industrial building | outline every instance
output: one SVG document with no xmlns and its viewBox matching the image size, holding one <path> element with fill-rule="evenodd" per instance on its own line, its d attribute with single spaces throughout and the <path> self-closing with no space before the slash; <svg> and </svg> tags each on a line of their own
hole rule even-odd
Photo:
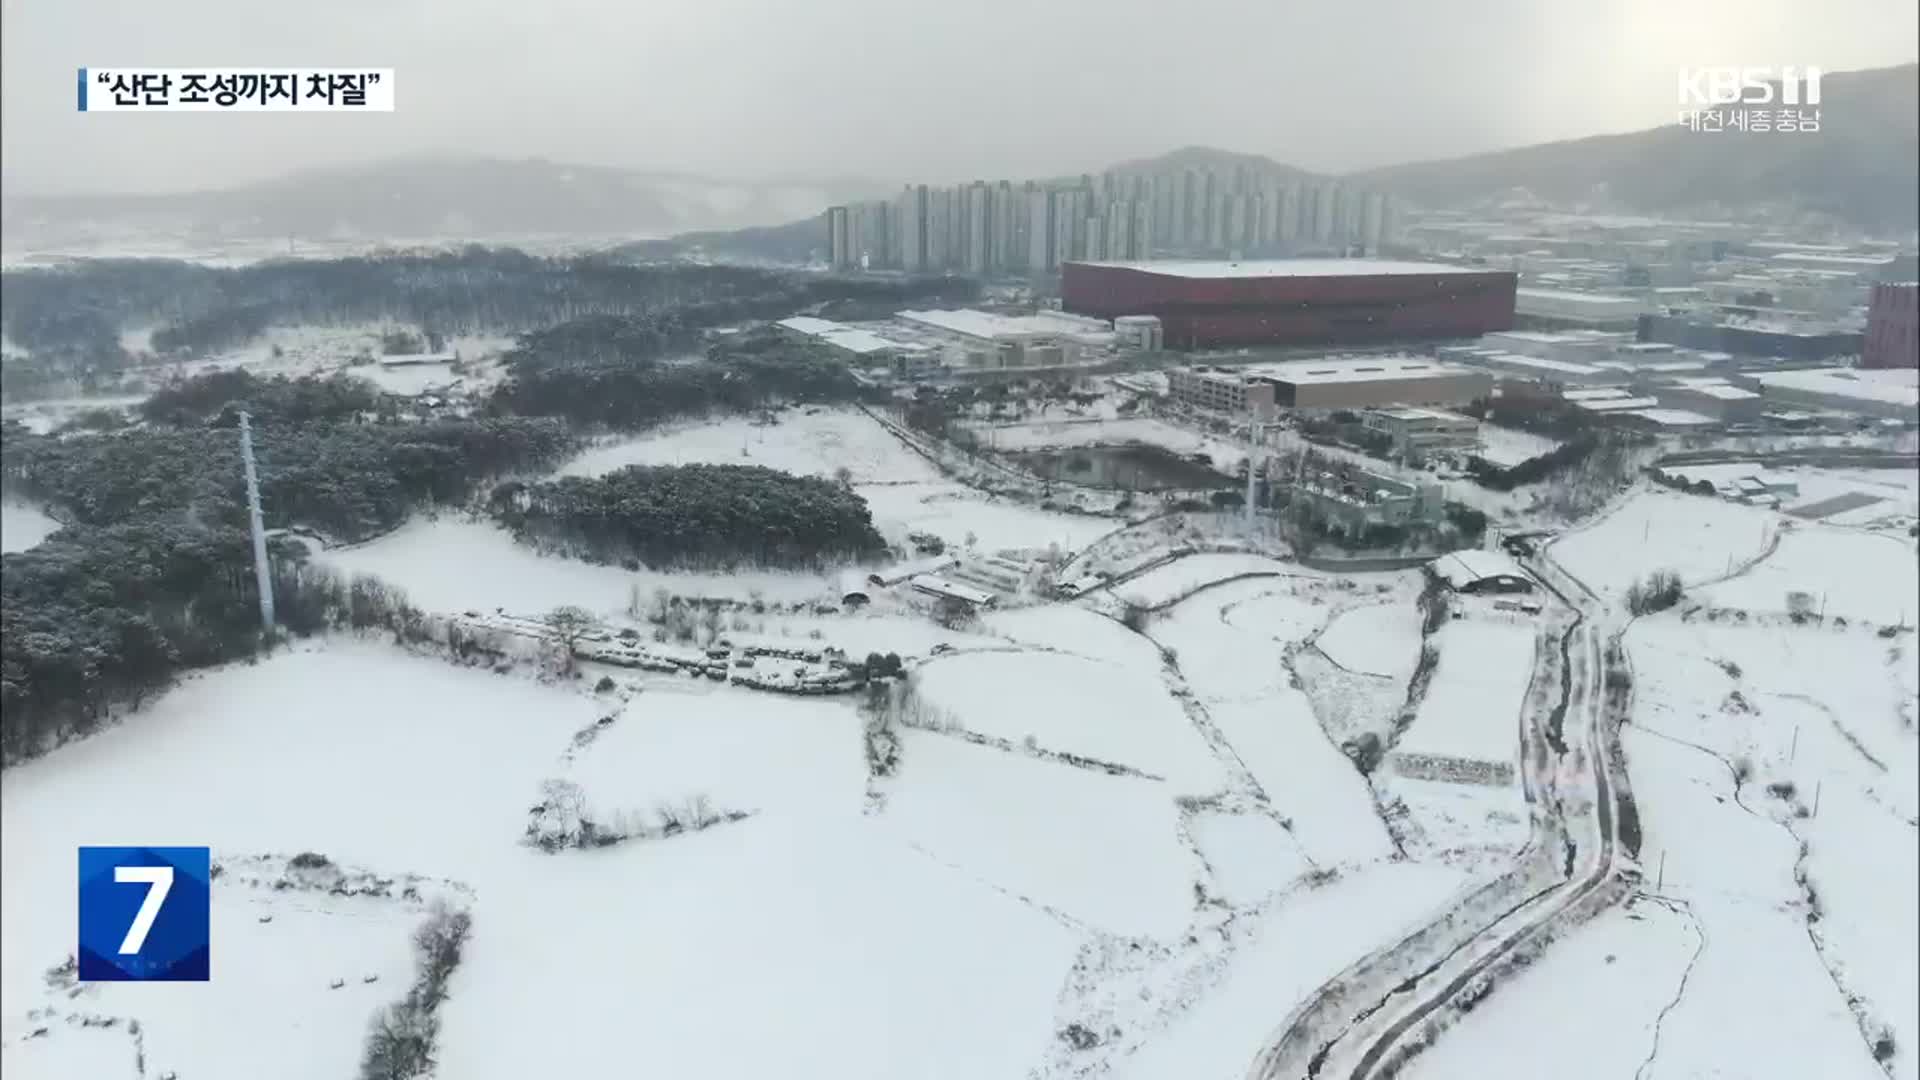
<svg viewBox="0 0 1920 1080">
<path fill-rule="evenodd" d="M 1160 351 L 1164 346 L 1164 331 L 1162 323 L 1157 317 L 1149 315 L 1134 315 L 1117 317 L 1113 322 L 1116 341 L 1121 347 L 1142 351 Z"/>
<path fill-rule="evenodd" d="M 1311 472 L 1301 476 L 1291 487 L 1292 496 L 1335 529 L 1356 535 L 1373 526 L 1403 527 L 1438 524 L 1444 513 L 1444 500 L 1441 487 L 1434 483 L 1414 483 L 1359 468 L 1344 468 L 1337 471 Z"/>
<path fill-rule="evenodd" d="M 1444 364 L 1419 356 L 1395 355 L 1305 361 L 1263 366 L 1254 373 L 1274 386 L 1274 402 L 1276 406 L 1306 409 L 1345 409 L 1406 405 L 1455 406 L 1491 396 L 1493 380 L 1489 373 Z"/>
<path fill-rule="evenodd" d="M 1864 334 L 1834 327 L 1733 320 L 1709 322 L 1674 316 L 1647 315 L 1640 318 L 1638 334 L 1641 341 L 1664 342 L 1699 350 L 1707 350 L 1739 355 L 1776 357 L 1809 363 L 1862 354 Z"/>
<path fill-rule="evenodd" d="M 1749 389 L 1732 385 L 1723 379 L 1710 377 L 1677 378 L 1671 384 L 1654 389 L 1660 407 L 1688 411 L 1709 417 L 1718 422 L 1745 422 L 1757 420 L 1763 411 L 1764 399 L 1759 393 Z"/>
<path fill-rule="evenodd" d="M 789 337 L 824 345 L 854 362 L 870 367 L 885 367 L 897 378 L 914 379 L 926 377 L 939 369 L 941 362 L 938 350 L 923 344 L 893 340 L 866 329 L 808 316 L 795 316 L 775 323 Z"/>
<path fill-rule="evenodd" d="M 1263 417 L 1272 415 L 1274 403 L 1273 383 L 1247 369 L 1231 369 L 1207 366 L 1197 366 L 1192 368 L 1168 370 L 1167 378 L 1169 396 L 1175 401 L 1188 407 L 1236 415 L 1253 412 Z"/>
<path fill-rule="evenodd" d="M 1729 382 L 1757 391 L 1769 402 L 1809 408 L 1841 410 L 1913 422 L 1920 407 L 1920 368 L 1871 369 L 1831 367 L 1825 368 L 1745 372 L 1729 375 Z"/>
<path fill-rule="evenodd" d="M 1244 261 L 1203 261 L 1067 262 L 1062 265 L 1061 296 L 1064 310 L 1107 319 L 1146 313 L 1160 318 L 1168 347 L 1186 349 L 1252 344 L 1337 343 L 1475 336 L 1512 327 L 1516 278 L 1511 271 L 1493 271 L 1442 264 L 1362 259 L 1293 259 Z"/>
<path fill-rule="evenodd" d="M 1472 417 L 1447 411 L 1413 407 L 1370 410 L 1361 416 L 1364 427 L 1390 437 L 1396 454 L 1428 454 L 1438 451 L 1470 449 L 1479 444 L 1479 421 Z"/>
<path fill-rule="evenodd" d="M 1868 323 L 1862 355 L 1862 366 L 1868 368 L 1920 368 L 1920 286 L 1907 282 L 1896 284 L 1878 284 L 1873 287 L 1869 302 Z"/>
<path fill-rule="evenodd" d="M 1028 315 L 1004 315 L 969 309 L 951 310 L 901 311 L 894 316 L 896 323 L 956 349 L 970 367 L 1045 367 L 1078 362 L 1091 353 L 1106 353 L 1115 342 L 1115 333 L 1108 322 L 1044 310 Z"/>
<path fill-rule="evenodd" d="M 1539 325 L 1563 325 L 1593 328 L 1633 329 L 1640 316 L 1649 312 L 1647 303 L 1637 297 L 1541 288 L 1517 288 L 1515 294 L 1515 314 L 1523 321 Z"/>
</svg>

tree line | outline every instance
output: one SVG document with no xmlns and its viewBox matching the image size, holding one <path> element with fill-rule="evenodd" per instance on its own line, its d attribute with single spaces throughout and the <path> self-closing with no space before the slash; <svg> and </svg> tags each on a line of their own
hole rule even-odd
<svg viewBox="0 0 1920 1080">
<path fill-rule="evenodd" d="M 701 330 L 838 303 L 887 312 L 907 303 L 970 299 L 979 289 L 970 279 L 831 276 L 737 266 L 634 262 L 607 254 L 537 257 L 514 249 L 474 246 L 458 251 L 388 253 L 326 260 L 276 260 L 235 267 L 213 267 L 171 260 L 105 259 L 10 271 L 0 276 L 7 298 L 0 322 L 8 341 L 28 355 L 8 359 L 3 387 L 9 394 L 52 393 L 63 384 L 87 385 L 127 368 L 132 359 L 122 345 L 122 332 L 151 328 L 151 348 L 158 354 L 203 354 L 248 345 L 274 325 L 339 325 L 390 321 L 419 327 L 428 338 L 467 333 L 523 331 L 602 316 L 625 316 L 630 339 L 614 344 L 589 322 L 576 329 L 576 339 L 608 360 L 697 346 Z M 526 354 L 530 359 L 563 355 L 567 350 L 543 346 Z"/>
<path fill-rule="evenodd" d="M 542 549 L 599 562 L 660 567 L 734 568 L 739 566 L 814 567 L 835 560 L 873 556 L 885 551 L 885 542 L 875 530 L 865 500 L 840 484 L 756 466 L 705 465 L 631 466 L 597 477 L 566 477 L 538 484 L 510 482 L 495 489 L 491 501 L 495 516 L 522 540 Z"/>
</svg>

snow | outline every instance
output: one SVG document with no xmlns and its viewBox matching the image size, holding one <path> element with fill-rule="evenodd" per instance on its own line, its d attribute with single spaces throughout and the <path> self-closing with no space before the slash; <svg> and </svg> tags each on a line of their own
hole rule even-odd
<svg viewBox="0 0 1920 1080">
<path fill-rule="evenodd" d="M 639 586 L 644 599 L 659 587 L 681 596 L 724 596 L 744 599 L 756 589 L 769 600 L 794 601 L 823 599 L 840 600 L 833 582 L 821 574 L 772 572 L 716 573 L 635 572 L 558 557 L 546 557 L 515 541 L 507 530 L 484 522 L 444 516 L 436 520 L 416 519 L 385 536 L 361 545 L 324 550 L 316 561 L 347 574 L 370 574 L 403 590 L 411 602 L 432 613 L 504 608 L 511 613 L 537 616 L 560 605 L 576 605 L 605 616 L 627 610 L 631 588 Z"/>
<path fill-rule="evenodd" d="M 1157 418 L 1133 417 L 1128 418 L 1043 420 L 997 424 L 975 423 L 965 424 L 988 446 L 1000 451 L 1011 451 L 1121 445 L 1140 443 L 1157 446 L 1183 456 L 1198 453 L 1209 454 L 1217 468 L 1232 469 L 1247 453 L 1244 443 L 1198 432 Z"/>
<path fill-rule="evenodd" d="M 1347 609 L 1334 616 L 1315 643 L 1329 659 L 1347 670 L 1403 680 L 1409 677 L 1417 663 L 1421 644 L 1421 618 L 1418 610 L 1405 603 L 1374 603 Z"/>
<path fill-rule="evenodd" d="M 1557 449 L 1562 444 L 1550 438 L 1521 430 L 1484 423 L 1479 428 L 1480 447 L 1473 453 L 1494 465 L 1508 468 Z"/>
<path fill-rule="evenodd" d="M 1116 587 L 1113 593 L 1125 601 L 1149 607 L 1156 607 L 1187 595 L 1204 586 L 1236 576 L 1248 574 L 1301 574 L 1297 566 L 1261 555 L 1230 553 L 1204 553 L 1185 556 Z"/>
<path fill-rule="evenodd" d="M 1536 636 L 1531 625 L 1456 618 L 1437 631 L 1438 664 L 1416 718 L 1395 747 L 1402 754 L 1423 754 L 1492 762 L 1516 761 L 1519 748 L 1519 719 L 1531 675 Z"/>
<path fill-rule="evenodd" d="M 1912 625 L 1919 615 L 1914 597 L 1920 594 L 1920 557 L 1909 540 L 1816 524 L 1804 524 L 1784 533 L 1776 551 L 1741 575 L 1692 594 L 1692 598 L 1712 606 L 1779 614 L 1788 613 L 1787 593 L 1800 590 L 1812 596 L 1815 611 L 1850 620 L 1864 620 L 1883 625 Z"/>
<path fill-rule="evenodd" d="M 1639 900 L 1608 911 L 1554 943 L 1541 958 L 1504 983 L 1411 1062 L 1404 1074 L 1410 1080 L 1446 1080 L 1469 1076 L 1486 1080 L 1534 1080 L 1543 1074 L 1541 1056 L 1513 1051 L 1542 1039 L 1559 1048 L 1579 1050 L 1553 1054 L 1551 1074 L 1558 1080 L 1621 1080 L 1633 1077 L 1652 1048 L 1660 1010 L 1675 996 L 1700 940 L 1689 916 L 1653 901 Z"/>
<path fill-rule="evenodd" d="M 1660 569 L 1677 572 L 1684 584 L 1693 585 L 1721 577 L 1762 553 L 1782 520 L 1769 510 L 1663 490 L 1638 492 L 1594 524 L 1553 543 L 1554 559 L 1598 594 L 1618 600 L 1629 585 Z"/>
<path fill-rule="evenodd" d="M 866 774 L 860 751 L 858 718 L 846 704 L 821 699 L 749 694 L 701 680 L 677 678 L 657 681 L 627 703 L 578 758 L 567 777 L 581 786 L 592 812 L 603 814 L 653 810 L 657 805 L 681 805 L 694 796 L 705 795 L 717 811 L 779 812 L 783 817 L 858 816 Z"/>
<path fill-rule="evenodd" d="M 1116 621 L 1079 606 L 1058 604 L 988 612 L 983 617 L 983 625 L 990 633 L 1043 650 L 1062 652 L 1119 665 L 1150 669 L 1160 665 L 1159 654 L 1150 641 L 1128 630 Z"/>
<path fill-rule="evenodd" d="M 61 528 L 61 524 L 36 507 L 16 499 L 0 500 L 0 552 L 21 552 L 35 547 Z"/>
<path fill-rule="evenodd" d="M 954 482 L 856 485 L 855 491 L 867 500 L 877 529 L 894 539 L 910 532 L 925 532 L 943 537 L 950 546 L 966 542 L 969 536 L 981 550 L 1043 549 L 1056 544 L 1064 551 L 1076 550 L 1111 532 L 1117 523 L 1107 518 L 1057 513 L 1031 508 L 1014 501 L 987 496 Z M 912 453 L 902 448 L 900 454 Z"/>
<path fill-rule="evenodd" d="M 789 410 L 776 425 L 763 425 L 748 417 L 726 417 L 668 427 L 637 438 L 618 441 L 586 451 L 560 469 L 560 475 L 594 476 L 631 465 L 733 464 L 765 466 L 800 475 L 831 477 L 841 467 L 847 468 L 855 485 L 887 483 L 939 483 L 942 479 L 937 470 L 866 415 L 855 410 L 821 410 L 810 413 Z"/>
<path fill-rule="evenodd" d="M 1069 655 L 1034 652 L 956 653 L 928 661 L 917 672 L 920 693 L 930 703 L 952 715 L 963 728 L 1019 743 L 1031 736 L 1039 747 L 1125 765 L 1166 778 L 1183 790 L 1204 791 L 1215 782 L 1219 770 L 1177 703 L 1165 692 L 1157 667 L 1123 667 Z"/>
<path fill-rule="evenodd" d="M 1293 687 L 1282 662 L 1273 619 L 1243 624 L 1232 620 L 1231 611 L 1249 601 L 1271 596 L 1287 586 L 1259 579 L 1221 586 L 1181 603 L 1149 622 L 1148 631 L 1158 643 L 1174 650 L 1187 683 L 1204 710 L 1279 813 L 1293 820 L 1293 832 L 1305 854 L 1320 866 L 1364 862 L 1390 854 L 1391 841 L 1375 811 L 1367 784 L 1319 726 L 1305 693 Z M 1324 619 L 1327 608 L 1311 609 L 1305 600 L 1287 596 L 1296 613 L 1280 623 L 1302 638 L 1318 624 L 1309 609 Z"/>
<path fill-rule="evenodd" d="M 1252 906 L 1287 887 L 1309 869 L 1294 839 L 1279 823 L 1268 817 L 1250 814 L 1205 813 L 1197 816 L 1190 825 L 1196 842 L 1211 871 L 1221 896 L 1234 907 Z"/>
<path fill-rule="evenodd" d="M 462 381 L 462 377 L 453 374 L 449 365 L 440 363 L 388 367 L 378 364 L 347 368 L 348 373 L 372 383 L 383 392 L 400 396 L 413 397 L 437 388 L 449 388 Z"/>
<path fill-rule="evenodd" d="M 439 1075 L 466 1078 L 601 1076 L 630 1071 L 692 1080 L 791 1075 L 873 1080 L 1014 1076 L 1045 1040 L 1058 977 L 1074 953 L 1074 936 L 1047 917 L 852 822 L 840 828 L 765 816 L 666 842 L 575 856 L 525 855 L 527 881 L 476 913 L 475 936 L 443 1008 Z"/>
<path fill-rule="evenodd" d="M 1176 836 L 1176 812 L 1165 784 L 1104 774 L 1006 753 L 927 732 L 907 731 L 895 786 L 889 792 L 881 827 L 967 878 L 987 881 L 1023 900 L 1063 912 L 1070 918 L 1115 934 L 1172 938 L 1188 924 L 1198 868 Z"/>
<path fill-rule="evenodd" d="M 1738 1058 L 1755 1071 L 1866 1077 L 1875 1071 L 1843 993 L 1857 995 L 1873 1025 L 1889 1024 L 1895 1036 L 1894 1076 L 1906 1080 L 1920 1074 L 1912 1048 L 1920 1034 L 1920 979 L 1909 959 L 1920 947 L 1920 857 L 1913 840 L 1916 805 L 1916 738 L 1906 719 L 1913 707 L 1912 678 L 1874 633 L 1777 624 L 1736 626 L 1665 617 L 1637 622 L 1627 638 L 1636 671 L 1638 708 L 1626 745 L 1647 838 L 1643 864 L 1665 859 L 1666 893 L 1689 900 L 1712 942 L 1683 1005 L 1669 1022 L 1687 1034 L 1675 1040 L 1670 1075 L 1683 1075 L 1686 1063 L 1726 1058 L 1730 1047 L 1714 1032 L 1713 1017 L 1751 1009 L 1792 1020 L 1738 1044 Z M 1803 870 L 1818 893 L 1823 917 L 1806 923 L 1793 868 L 1802 842 L 1808 847 Z M 1728 762 L 1743 762 L 1752 770 L 1737 792 Z"/>
<path fill-rule="evenodd" d="M 1405 846 L 1409 857 L 1456 860 L 1465 855 L 1483 863 L 1491 859 L 1510 860 L 1530 839 L 1529 812 L 1522 789 L 1516 784 L 1496 786 L 1420 779 L 1396 774 L 1390 770 L 1376 775 L 1375 784 L 1383 793 L 1403 801 L 1414 829 Z"/>
<path fill-rule="evenodd" d="M 1260 917 L 1255 941 L 1235 953 L 1225 979 L 1131 1056 L 1115 1064 L 1115 1080 L 1242 1080 L 1259 1050 L 1288 1012 L 1320 986 L 1371 949 L 1406 932 L 1426 918 L 1465 882 L 1465 874 L 1437 864 L 1380 863 L 1349 871 L 1325 886 L 1297 891 Z"/>
<path fill-rule="evenodd" d="M 43 972 L 67 956 L 75 939 L 72 852 L 81 844 L 161 842 L 211 845 L 217 858 L 277 851 L 317 850 L 344 864 L 442 878 L 484 874 L 489 857 L 513 850 L 542 753 L 591 717 L 585 701 L 520 681 L 490 677 L 344 640 L 190 678 L 142 712 L 95 737 L 10 769 L 0 799 L 0 984 L 9 1021 L 44 1000 Z M 352 1071 L 373 1005 L 398 998 L 412 963 L 407 942 L 414 921 L 294 895 L 275 904 L 273 924 L 254 922 L 257 901 L 232 885 L 214 886 L 216 938 L 214 982 L 204 985 L 109 987 L 87 1009 L 136 1014 L 147 1028 L 148 1064 L 199 1077 L 336 1077 Z M 365 992 L 355 981 L 363 971 L 383 975 Z M 332 977 L 347 977 L 354 990 L 329 991 Z"/>
</svg>

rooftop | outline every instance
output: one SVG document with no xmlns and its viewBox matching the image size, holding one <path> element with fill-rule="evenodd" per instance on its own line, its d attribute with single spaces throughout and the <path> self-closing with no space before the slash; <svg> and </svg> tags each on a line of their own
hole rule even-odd
<svg viewBox="0 0 1920 1080">
<path fill-rule="evenodd" d="M 1920 404 L 1920 385 L 1915 385 L 1920 369 L 1892 369 L 1866 370 L 1850 368 L 1816 368 L 1754 373 L 1753 377 L 1762 387 L 1808 391 L 1912 407 Z"/>
<path fill-rule="evenodd" d="M 1573 375 L 1599 375 L 1603 369 L 1592 365 L 1535 357 L 1514 353 L 1497 353 L 1480 358 L 1480 362 L 1497 366 L 1513 366 L 1542 371 Z"/>
<path fill-rule="evenodd" d="M 1479 420 L 1458 413 L 1442 410 L 1417 407 L 1398 407 L 1394 408 L 1374 410 L 1380 414 L 1401 421 L 1432 420 L 1472 424 L 1478 424 Z"/>
<path fill-rule="evenodd" d="M 1624 307 L 1639 307 L 1640 301 L 1635 298 L 1599 293 L 1521 287 L 1516 290 L 1517 297 L 1536 299 L 1573 301 L 1592 304 L 1600 304 Z"/>
<path fill-rule="evenodd" d="M 1401 275 L 1447 275 L 1503 273 L 1495 270 L 1438 263 L 1371 259 L 1269 259 L 1236 261 L 1210 260 L 1076 261 L 1068 265 L 1091 266 L 1125 269 L 1167 276 L 1197 279 L 1284 277 L 1339 277 Z"/>
<path fill-rule="evenodd" d="M 971 309 L 947 310 L 901 311 L 895 317 L 904 322 L 980 339 L 1004 339 L 1069 336 L 1110 333 L 1109 325 L 1101 320 L 1042 310 L 1032 315 L 1008 316 Z"/>
<path fill-rule="evenodd" d="M 1656 408 L 1660 404 L 1655 397 L 1619 397 L 1618 398 L 1592 399 L 1575 402 L 1578 407 L 1586 411 L 1607 413 L 1628 412 Z"/>
<path fill-rule="evenodd" d="M 1664 427 L 1703 426 L 1710 426 L 1718 423 L 1711 417 L 1686 410 L 1654 407 L 1630 411 L 1622 414 L 1643 418 Z"/>
<path fill-rule="evenodd" d="M 1569 389 L 1562 392 L 1561 396 L 1565 401 L 1575 402 L 1617 400 L 1632 397 L 1628 390 L 1616 387 L 1594 387 L 1596 388 Z"/>
<path fill-rule="evenodd" d="M 1894 260 L 1893 256 L 1866 256 L 1831 254 L 1800 251 L 1792 251 L 1773 255 L 1772 258 L 1779 261 L 1865 268 L 1879 268 L 1892 265 Z"/>
<path fill-rule="evenodd" d="M 1247 370 L 1249 374 L 1297 385 L 1456 377 L 1474 373 L 1469 369 L 1443 364 L 1424 357 L 1410 356 L 1385 356 L 1357 358 L 1335 358 L 1264 365 Z"/>
<path fill-rule="evenodd" d="M 1682 389 L 1725 401 L 1758 399 L 1760 395 L 1755 392 L 1716 381 L 1682 380 Z"/>
</svg>

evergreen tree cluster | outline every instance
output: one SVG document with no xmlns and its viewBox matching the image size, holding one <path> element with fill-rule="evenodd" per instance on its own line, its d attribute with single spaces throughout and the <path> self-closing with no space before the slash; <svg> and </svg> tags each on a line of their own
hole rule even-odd
<svg viewBox="0 0 1920 1080">
<path fill-rule="evenodd" d="M 493 503 L 497 516 L 523 540 L 539 548 L 600 562 L 636 561 L 652 567 L 734 568 L 743 564 L 770 567 L 812 567 L 833 560 L 877 555 L 885 549 L 863 498 L 828 480 L 797 476 L 758 466 L 689 465 L 685 466 L 632 466 L 597 477 L 568 477 L 532 485 L 509 483 L 494 490 Z"/>
</svg>

